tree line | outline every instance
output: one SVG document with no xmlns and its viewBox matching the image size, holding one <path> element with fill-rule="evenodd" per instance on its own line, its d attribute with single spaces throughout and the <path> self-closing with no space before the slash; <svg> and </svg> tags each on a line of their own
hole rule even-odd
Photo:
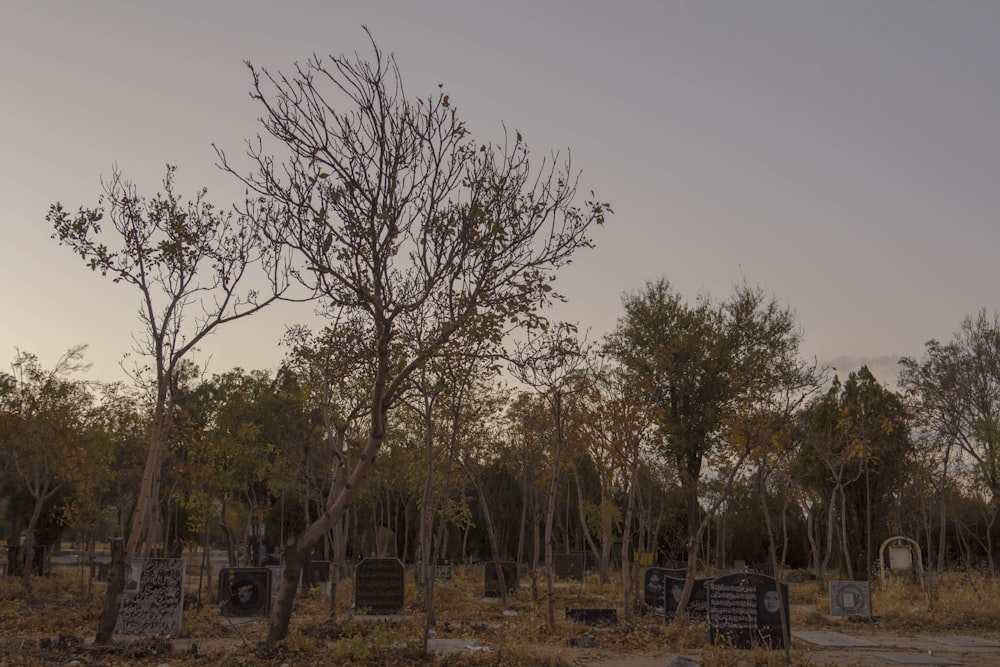
<svg viewBox="0 0 1000 667">
<path fill-rule="evenodd" d="M 285 75 L 247 64 L 263 127 L 237 161 L 218 148 L 220 167 L 245 186 L 245 200 L 225 210 L 214 207 L 203 190 L 187 201 L 174 191 L 174 168 L 168 167 L 161 191 L 147 198 L 118 171 L 105 181 L 99 205 L 71 212 L 56 203 L 49 210 L 54 239 L 73 250 L 90 269 L 131 286 L 141 309 L 128 385 L 88 383 L 79 376 L 85 349 L 73 348 L 50 369 L 23 351 L 0 377 L 0 429 L 9 535 L 26 566 L 34 541 L 54 543 L 67 528 L 91 550 L 97 538 L 122 537 L 124 549 L 114 563 L 96 641 L 110 640 L 128 566 L 135 558 L 222 546 L 234 565 L 276 548 L 284 569 L 267 641 L 285 637 L 301 570 L 317 554 L 338 565 L 374 553 L 397 555 L 423 572 L 429 624 L 433 622 L 434 565 L 438 558 L 514 560 L 529 565 L 535 596 L 547 592 L 550 625 L 555 626 L 552 561 L 556 551 L 588 552 L 601 577 L 623 576 L 626 614 L 635 606 L 636 561 L 657 554 L 688 560 L 688 596 L 696 569 L 741 558 L 813 569 L 819 582 L 831 567 L 858 577 L 872 566 L 872 546 L 891 533 L 919 536 L 938 569 L 992 555 L 1000 480 L 996 416 L 1000 323 L 983 312 L 963 322 L 953 342 L 928 342 L 923 359 L 902 359 L 898 393 L 880 385 L 865 367 L 840 380 L 802 357 L 795 313 L 754 285 L 738 285 L 730 297 L 685 299 L 662 277 L 623 297 L 623 313 L 608 336 L 593 342 L 573 324 L 549 321 L 556 275 L 612 211 L 595 197 L 577 205 L 578 172 L 558 153 L 535 161 L 519 131 L 494 144 L 474 140 L 443 88 L 426 97 L 406 97 L 397 63 L 372 41 L 372 57 L 314 57 Z M 191 359 L 203 338 L 280 300 L 303 302 L 327 319 L 321 330 L 291 325 L 283 338 L 288 351 L 277 371 L 237 369 L 207 378 Z"/>
</svg>

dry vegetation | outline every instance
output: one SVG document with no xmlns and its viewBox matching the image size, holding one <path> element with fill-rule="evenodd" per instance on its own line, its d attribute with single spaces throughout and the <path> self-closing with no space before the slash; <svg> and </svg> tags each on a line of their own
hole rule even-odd
<svg viewBox="0 0 1000 667">
<path fill-rule="evenodd" d="M 454 581 L 437 584 L 437 637 L 477 641 L 485 650 L 424 656 L 421 643 L 424 625 L 421 594 L 408 576 L 405 612 L 395 617 L 354 617 L 349 608 L 353 600 L 350 580 L 340 587 L 337 614 L 331 619 L 329 604 L 318 588 L 300 593 L 289 638 L 272 652 L 261 648 L 267 624 L 262 619 L 236 625 L 225 620 L 204 592 L 199 608 L 196 577 L 190 579 L 182 632 L 175 640 L 122 638 L 105 648 L 90 645 L 103 594 L 103 585 L 95 582 L 90 590 L 76 568 L 57 569 L 53 577 L 36 580 L 31 596 L 26 596 L 18 579 L 0 580 L 0 665 L 70 664 L 95 665 L 331 665 L 572 665 L 574 655 L 621 655 L 655 653 L 663 655 L 699 653 L 704 667 L 736 664 L 736 657 L 751 665 L 783 665 L 783 653 L 762 651 L 740 652 L 721 646 L 707 646 L 705 624 L 665 625 L 655 612 L 635 616 L 633 622 L 608 629 L 587 627 L 561 619 L 555 634 L 548 631 L 544 601 L 533 602 L 527 578 L 505 608 L 498 599 L 482 599 L 482 569 L 458 567 Z M 1000 581 L 949 573 L 939 587 L 932 611 L 920 586 L 893 581 L 873 594 L 875 614 L 872 619 L 836 619 L 828 616 L 829 597 L 809 581 L 791 584 L 792 628 L 837 630 L 854 634 L 894 633 L 904 635 L 934 632 L 976 632 L 995 635 L 1000 623 Z M 592 576 L 584 584 L 560 582 L 557 592 L 557 607 L 613 607 L 622 610 L 619 584 L 601 585 Z M 593 637 L 597 647 L 577 650 L 569 646 L 570 637 Z M 793 663 L 807 665 L 807 658 L 793 653 Z"/>
</svg>

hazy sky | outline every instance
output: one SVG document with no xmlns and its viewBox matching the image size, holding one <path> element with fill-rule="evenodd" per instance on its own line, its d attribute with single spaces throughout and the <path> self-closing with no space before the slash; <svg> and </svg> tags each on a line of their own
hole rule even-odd
<svg viewBox="0 0 1000 667">
<path fill-rule="evenodd" d="M 314 54 L 370 53 L 361 25 L 367 25 L 382 48 L 396 54 L 410 96 L 432 94 L 441 82 L 476 137 L 499 139 L 502 124 L 520 130 L 536 155 L 570 147 L 583 192 L 592 189 L 617 212 L 557 283 L 571 302 L 558 313 L 601 335 L 614 326 L 623 294 L 663 275 L 691 299 L 704 292 L 723 300 L 743 278 L 761 286 L 794 309 L 805 332 L 804 354 L 837 366 L 842 375 L 868 362 L 884 381 L 894 380 L 897 357 L 921 354 L 926 339 L 949 339 L 965 315 L 998 309 L 1000 230 L 1000 2 L 933 1 L 532 2 L 355 2 L 34 0 L 6 3 L 0 16 L 0 296 L 0 367 L 6 368 L 16 349 L 37 353 L 48 366 L 71 345 L 87 343 L 94 379 L 121 378 L 118 364 L 139 324 L 137 293 L 92 273 L 70 251 L 54 242 L 44 216 L 57 200 L 70 209 L 97 204 L 101 178 L 116 165 L 148 195 L 159 189 L 166 162 L 177 165 L 179 187 L 185 194 L 207 185 L 211 200 L 225 205 L 240 189 L 215 167 L 214 143 L 234 155 L 259 129 L 244 59 L 279 72 Z M 218 373 L 232 367 L 275 368 L 283 352 L 277 345 L 285 324 L 312 321 L 309 306 L 283 305 L 262 316 L 218 332 L 196 360 Z"/>
</svg>

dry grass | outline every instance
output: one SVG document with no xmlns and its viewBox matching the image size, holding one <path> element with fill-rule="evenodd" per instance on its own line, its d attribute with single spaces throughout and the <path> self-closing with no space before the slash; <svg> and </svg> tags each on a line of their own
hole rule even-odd
<svg viewBox="0 0 1000 667">
<path fill-rule="evenodd" d="M 560 582 L 556 590 L 557 631 L 548 630 L 546 600 L 533 600 L 527 579 L 504 607 L 498 599 L 482 599 L 483 570 L 456 567 L 454 580 L 436 585 L 437 636 L 479 641 L 488 651 L 426 657 L 421 649 L 425 618 L 422 593 L 408 575 L 404 613 L 390 617 L 352 616 L 353 591 L 349 580 L 340 586 L 335 616 L 319 589 L 305 590 L 298 596 L 288 639 L 272 650 L 261 649 L 267 622 L 260 620 L 235 626 L 225 621 L 204 594 L 201 608 L 196 605 L 196 578 L 190 589 L 180 638 L 172 642 L 159 639 L 114 643 L 109 647 L 93 647 L 82 640 L 96 629 L 104 588 L 95 582 L 92 592 L 82 591 L 77 569 L 58 570 L 53 577 L 35 580 L 32 596 L 26 596 L 18 579 L 0 579 L 0 666 L 66 663 L 74 659 L 85 665 L 96 664 L 246 665 L 418 665 L 481 666 L 489 665 L 572 666 L 574 650 L 567 646 L 571 637 L 594 637 L 602 653 L 699 653 L 704 667 L 732 666 L 738 658 L 756 667 L 783 664 L 783 653 L 767 651 L 738 652 L 723 646 L 707 646 L 705 624 L 666 625 L 656 611 L 634 616 L 629 624 L 621 617 L 621 591 L 618 582 L 602 585 L 592 576 L 583 584 Z M 890 632 L 904 634 L 978 631 L 993 635 L 1000 626 L 1000 581 L 948 574 L 938 587 L 933 612 L 920 586 L 893 581 L 873 592 L 873 621 L 828 617 L 829 598 L 810 581 L 790 585 L 794 629 L 838 629 L 856 633 Z M 620 624 L 613 628 L 594 628 L 566 621 L 563 610 L 568 607 L 613 607 L 619 610 Z M 794 660 L 803 665 L 805 658 L 793 655 Z"/>
</svg>

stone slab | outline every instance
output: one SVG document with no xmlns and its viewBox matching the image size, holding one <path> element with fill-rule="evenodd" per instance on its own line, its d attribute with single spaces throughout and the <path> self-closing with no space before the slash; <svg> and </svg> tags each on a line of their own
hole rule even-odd
<svg viewBox="0 0 1000 667">
<path fill-rule="evenodd" d="M 792 631 L 791 635 L 793 639 L 797 639 L 805 641 L 816 646 L 827 647 L 847 648 L 878 647 L 878 643 L 872 640 L 853 636 L 837 632 L 819 631 Z"/>
<path fill-rule="evenodd" d="M 990 640 L 977 637 L 962 635 L 951 635 L 941 636 L 921 635 L 922 638 L 948 645 L 959 647 L 1000 647 L 1000 641 Z"/>
<path fill-rule="evenodd" d="M 444 638 L 432 638 L 428 640 L 428 648 L 431 652 L 440 653 L 461 653 L 482 651 L 487 650 L 477 639 Z"/>
<path fill-rule="evenodd" d="M 922 654 L 878 654 L 882 657 L 888 660 L 899 664 L 910 665 L 961 665 L 961 662 L 937 656 Z"/>
</svg>

